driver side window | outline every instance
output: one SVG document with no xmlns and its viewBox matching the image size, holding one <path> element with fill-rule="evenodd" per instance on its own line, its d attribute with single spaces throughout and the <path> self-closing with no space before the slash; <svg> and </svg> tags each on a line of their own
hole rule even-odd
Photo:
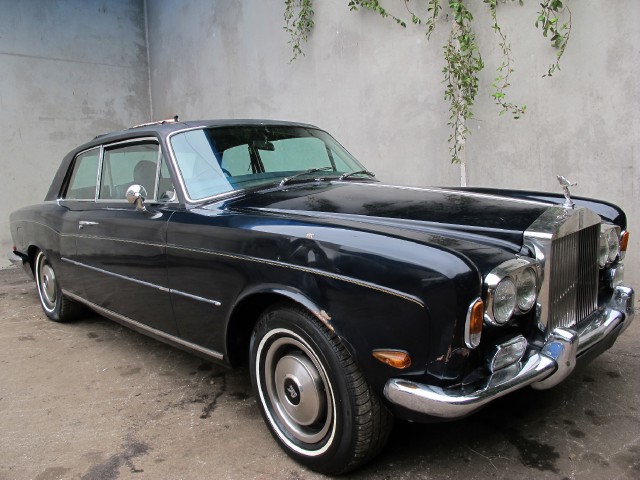
<svg viewBox="0 0 640 480">
<path fill-rule="evenodd" d="M 125 200 L 126 191 L 132 184 L 138 184 L 145 188 L 148 200 L 156 200 L 157 198 L 159 172 L 158 165 L 160 158 L 160 152 L 158 143 L 145 142 L 137 144 L 105 148 L 103 160 L 99 193 L 99 200 Z"/>
</svg>

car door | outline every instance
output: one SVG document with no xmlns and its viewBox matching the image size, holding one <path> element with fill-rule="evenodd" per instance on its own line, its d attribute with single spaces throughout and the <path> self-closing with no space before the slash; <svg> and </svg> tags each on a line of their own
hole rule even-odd
<svg viewBox="0 0 640 480">
<path fill-rule="evenodd" d="M 180 337 L 185 341 L 206 349 L 208 354 L 221 358 L 225 348 L 225 319 L 230 309 L 231 301 L 237 297 L 240 288 L 246 284 L 246 279 L 232 258 L 209 253 L 219 250 L 223 244 L 234 243 L 233 229 L 229 228 L 228 219 L 224 214 L 211 216 L 190 211 L 182 211 L 175 214 L 169 223 L 167 256 L 173 307 L 180 326 Z"/>
<path fill-rule="evenodd" d="M 78 230 L 76 244 L 75 265 L 81 267 L 83 278 L 85 297 L 89 302 L 125 318 L 173 335 L 177 334 L 169 293 L 167 276 L 166 243 L 167 222 L 175 209 L 171 194 L 167 192 L 167 182 L 171 184 L 158 141 L 154 139 L 142 139 L 104 146 L 100 164 L 99 184 L 96 202 L 85 202 L 82 210 L 77 210 Z M 125 198 L 127 189 L 134 184 L 142 185 L 147 193 L 147 211 L 141 212 Z"/>
<path fill-rule="evenodd" d="M 101 148 L 98 146 L 77 154 L 70 166 L 67 183 L 57 203 L 59 207 L 59 224 L 53 227 L 58 229 L 60 262 L 58 268 L 58 282 L 66 293 L 85 298 L 84 278 L 85 273 L 75 261 L 77 249 L 76 236 L 80 233 L 79 224 L 83 212 L 95 202 L 97 187 L 99 163 Z M 47 252 L 50 256 L 52 252 Z"/>
</svg>

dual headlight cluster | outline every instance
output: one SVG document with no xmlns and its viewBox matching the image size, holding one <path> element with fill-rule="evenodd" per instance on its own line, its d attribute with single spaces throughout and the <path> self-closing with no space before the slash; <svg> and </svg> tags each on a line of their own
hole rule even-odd
<svg viewBox="0 0 640 480">
<path fill-rule="evenodd" d="M 542 271 L 541 265 L 534 259 L 518 258 L 502 263 L 486 276 L 485 281 L 487 292 L 487 301 L 485 315 L 485 322 L 494 325 L 504 325 L 512 316 L 529 312 L 534 306 L 536 302 Z M 622 263 L 615 263 L 622 256 L 622 252 L 626 247 L 626 235 L 621 235 L 620 227 L 602 223 L 600 232 L 598 252 L 598 260 L 600 268 L 605 269 L 605 277 L 612 288 L 622 281 L 623 270 Z"/>
<path fill-rule="evenodd" d="M 602 224 L 599 240 L 598 259 L 600 268 L 603 268 L 615 262 L 621 252 L 620 247 L 621 240 L 620 227 L 614 225 Z"/>
<path fill-rule="evenodd" d="M 507 322 L 513 315 L 526 313 L 532 309 L 536 302 L 539 287 L 538 282 L 542 272 L 540 264 L 533 259 L 518 258 L 502 263 L 486 276 L 485 283 L 487 290 L 487 302 L 485 314 L 485 319 L 489 324 L 501 325 Z"/>
<path fill-rule="evenodd" d="M 621 233 L 620 227 L 614 225 L 602 224 L 599 240 L 598 257 L 599 267 L 604 273 L 603 277 L 608 287 L 612 289 L 623 282 L 624 274 L 624 266 L 622 262 L 617 259 L 622 259 L 628 242 L 628 232 Z"/>
</svg>

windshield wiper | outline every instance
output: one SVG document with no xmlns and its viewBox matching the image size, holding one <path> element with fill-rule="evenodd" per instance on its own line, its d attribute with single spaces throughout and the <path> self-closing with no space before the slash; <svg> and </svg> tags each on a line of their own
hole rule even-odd
<svg viewBox="0 0 640 480">
<path fill-rule="evenodd" d="M 343 180 L 350 177 L 350 176 L 358 174 L 363 174 L 367 175 L 371 177 L 375 177 L 375 175 L 373 172 L 366 170 L 360 170 L 358 171 L 348 172 L 341 175 L 338 179 L 339 180 Z"/>
<path fill-rule="evenodd" d="M 329 166 L 326 167 L 314 168 L 303 171 L 291 176 L 283 178 L 278 185 L 283 186 L 287 184 L 292 180 L 298 177 L 302 176 L 321 171 L 332 170 L 333 170 L 333 168 Z"/>
</svg>

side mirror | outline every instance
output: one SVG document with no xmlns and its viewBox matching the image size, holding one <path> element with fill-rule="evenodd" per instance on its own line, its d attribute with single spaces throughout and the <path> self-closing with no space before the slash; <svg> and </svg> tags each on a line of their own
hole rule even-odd
<svg viewBox="0 0 640 480">
<path fill-rule="evenodd" d="M 134 184 L 129 187 L 126 193 L 126 198 L 130 204 L 135 204 L 136 210 L 145 213 L 147 210 L 144 204 L 147 194 L 146 190 L 142 185 Z"/>
</svg>

